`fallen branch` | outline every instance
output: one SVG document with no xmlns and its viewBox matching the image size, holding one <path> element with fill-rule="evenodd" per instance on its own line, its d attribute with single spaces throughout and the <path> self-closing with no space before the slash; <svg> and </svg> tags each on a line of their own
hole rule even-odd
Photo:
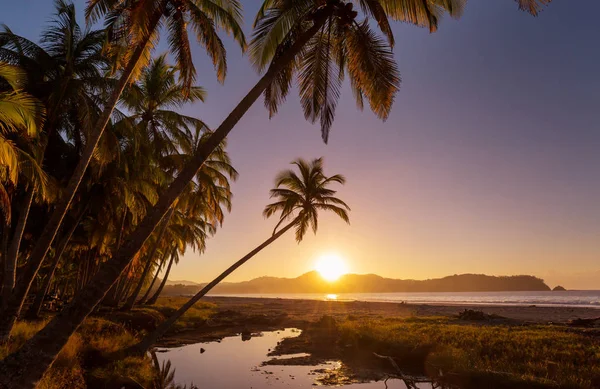
<svg viewBox="0 0 600 389">
<path fill-rule="evenodd" d="M 432 381 L 428 379 L 420 379 L 413 377 L 409 377 L 405 375 L 392 357 L 388 356 L 381 355 L 374 352 L 373 351 L 373 355 L 378 358 L 388 360 L 394 369 L 396 370 L 396 374 L 389 374 L 384 380 L 384 384 L 386 389 L 388 388 L 387 381 L 391 378 L 395 379 L 399 379 L 403 381 L 408 389 L 420 389 L 417 385 L 419 383 L 432 383 Z"/>
</svg>

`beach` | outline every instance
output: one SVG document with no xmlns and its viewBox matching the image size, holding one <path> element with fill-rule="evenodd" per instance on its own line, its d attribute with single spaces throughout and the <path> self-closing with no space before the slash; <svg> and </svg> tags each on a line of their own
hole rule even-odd
<svg viewBox="0 0 600 389">
<path fill-rule="evenodd" d="M 600 317 L 600 309 L 581 307 L 559 307 L 480 305 L 476 306 L 468 305 L 417 304 L 399 303 L 350 301 L 312 300 L 273 298 L 233 297 L 221 297 L 211 296 L 201 300 L 216 305 L 216 312 L 206 325 L 185 327 L 170 333 L 159 342 L 160 346 L 170 347 L 214 339 L 237 334 L 246 329 L 253 331 L 271 330 L 287 327 L 305 328 L 309 323 L 317 321 L 324 316 L 329 316 L 341 321 L 351 318 L 355 320 L 372 319 L 428 318 L 435 317 L 455 318 L 465 309 L 481 311 L 493 318 L 482 323 L 515 325 L 544 324 L 566 325 L 572 320 Z M 182 297 L 164 297 L 163 301 L 169 304 L 177 305 L 180 301 L 184 301 Z"/>
<path fill-rule="evenodd" d="M 480 310 L 488 314 L 500 316 L 525 323 L 565 323 L 576 318 L 591 318 L 600 316 L 600 309 L 584 307 L 496 305 L 425 304 L 420 304 L 380 302 L 345 301 L 268 298 L 238 297 L 219 297 L 213 296 L 204 298 L 203 301 L 216 303 L 221 310 L 247 310 L 254 313 L 267 314 L 277 312 L 285 312 L 292 318 L 300 320 L 313 320 L 323 315 L 329 315 L 337 317 L 344 317 L 350 314 L 363 317 L 397 317 L 420 316 L 456 316 L 461 310 L 468 309 Z"/>
<path fill-rule="evenodd" d="M 421 304 L 241 297 L 213 297 L 205 298 L 199 309 L 210 310 L 206 320 L 182 326 L 161 339 L 156 346 L 168 353 L 162 358 L 169 359 L 172 355 L 183 377 L 202 379 L 192 367 L 200 361 L 196 348 L 232 343 L 241 336 L 241 341 L 272 336 L 294 329 L 299 330 L 300 336 L 281 339 L 263 358 L 263 365 L 318 366 L 334 361 L 342 368 L 327 371 L 327 379 L 318 384 L 335 385 L 376 381 L 395 374 L 386 360 L 378 360 L 374 354 L 391 356 L 403 372 L 461 388 L 553 388 L 557 387 L 598 388 L 599 373 L 600 320 L 580 323 L 577 319 L 600 318 L 600 309 L 580 307 L 560 307 Z M 184 301 L 184 297 L 163 297 L 161 304 L 176 307 Z M 238 353 L 223 354 L 223 360 L 237 361 Z M 181 360 L 177 351 L 185 349 L 188 356 L 189 360 Z M 289 359 L 277 359 L 291 355 Z"/>
</svg>

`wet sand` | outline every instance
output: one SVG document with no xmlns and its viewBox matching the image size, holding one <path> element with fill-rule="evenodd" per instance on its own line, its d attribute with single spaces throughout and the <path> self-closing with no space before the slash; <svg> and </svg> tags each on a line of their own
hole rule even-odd
<svg viewBox="0 0 600 389">
<path fill-rule="evenodd" d="M 220 311 L 226 310 L 239 311 L 248 314 L 262 314 L 266 315 L 286 313 L 290 319 L 295 320 L 313 321 L 325 315 L 343 318 L 349 315 L 360 317 L 446 316 L 455 316 L 464 309 L 480 310 L 487 314 L 496 315 L 524 323 L 566 323 L 571 320 L 579 318 L 589 318 L 600 317 L 600 309 L 579 307 L 513 306 L 491 305 L 458 305 L 410 304 L 381 302 L 298 300 L 292 299 L 270 298 L 222 297 L 206 297 L 203 301 L 216 303 Z"/>
</svg>

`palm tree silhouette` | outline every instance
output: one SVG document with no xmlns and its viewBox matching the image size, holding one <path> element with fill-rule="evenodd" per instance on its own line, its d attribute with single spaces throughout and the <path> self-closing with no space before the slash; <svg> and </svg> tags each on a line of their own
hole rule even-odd
<svg viewBox="0 0 600 389">
<path fill-rule="evenodd" d="M 262 214 L 267 218 L 279 213 L 279 220 L 274 229 L 272 236 L 228 268 L 196 294 L 174 313 L 154 331 L 132 348 L 137 352 L 145 352 L 190 308 L 213 288 L 230 274 L 288 231 L 294 227 L 296 241 L 301 242 L 310 226 L 315 234 L 318 228 L 319 211 L 328 211 L 334 213 L 347 223 L 349 223 L 348 213 L 350 209 L 346 203 L 335 196 L 336 191 L 330 188 L 332 183 L 345 184 L 345 178 L 341 175 L 325 176 L 323 169 L 323 159 L 319 158 L 308 162 L 302 159 L 298 159 L 292 162 L 297 169 L 298 173 L 291 169 L 280 172 L 275 181 L 275 188 L 271 189 L 271 198 L 276 198 L 275 202 L 266 206 Z"/>
</svg>

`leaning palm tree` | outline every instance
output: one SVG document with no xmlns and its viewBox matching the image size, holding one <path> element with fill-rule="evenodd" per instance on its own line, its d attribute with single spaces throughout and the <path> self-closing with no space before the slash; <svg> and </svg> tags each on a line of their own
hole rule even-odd
<svg viewBox="0 0 600 389">
<path fill-rule="evenodd" d="M 366 99 L 378 116 L 385 119 L 389 113 L 399 82 L 398 72 L 391 53 L 392 34 L 387 25 L 387 17 L 435 29 L 440 15 L 446 11 L 453 15 L 459 15 L 465 0 L 265 0 L 257 16 L 251 55 L 257 68 L 268 68 L 263 76 L 226 118 L 160 197 L 158 201 L 110 260 L 103 265 L 87 288 L 77 295 L 69 306 L 54 318 L 19 350 L 0 362 L 0 383 L 11 383 L 17 387 L 31 387 L 51 364 L 70 336 L 93 310 L 136 254 L 201 166 L 263 92 L 272 114 L 287 95 L 294 74 L 308 79 L 300 84 L 306 87 L 300 90 L 305 113 L 310 120 L 319 120 L 324 138 L 328 135 L 339 90 L 337 81 L 331 80 L 331 75 L 339 77 L 348 73 L 359 105 Z M 117 12 L 124 10 L 126 1 L 112 0 L 92 0 L 93 4 L 102 4 L 100 13 L 111 10 Z M 538 11 L 540 4 L 547 4 L 549 0 L 517 0 L 521 8 Z M 348 3 L 358 3 L 365 17 L 357 22 L 357 14 Z M 383 32 L 384 37 L 379 36 L 369 26 L 370 15 Z M 153 27 L 154 19 L 138 15 L 134 20 L 145 20 Z M 345 64 L 336 72 L 330 69 L 336 64 Z M 313 102 L 325 102 L 326 108 L 316 107 Z M 317 69 L 318 79 L 306 69 Z M 374 88 L 367 83 L 372 79 L 380 89 Z M 169 9 L 167 15 L 174 15 L 179 11 Z M 147 28 L 142 28 L 143 36 L 147 36 Z M 27 375 L 23 374 L 25 364 L 28 368 Z M 192 0 L 184 0 L 185 5 Z"/>
<path fill-rule="evenodd" d="M 85 14 L 89 21 L 94 22 L 105 13 L 108 32 L 113 42 L 107 51 L 114 56 L 119 75 L 104 104 L 104 108 L 87 137 L 85 147 L 61 197 L 57 202 L 53 212 L 29 257 L 30 268 L 34 274 L 39 270 L 77 191 L 100 140 L 124 89 L 131 80 L 136 78 L 143 66 L 148 63 L 150 53 L 158 41 L 160 25 L 164 24 L 167 28 L 169 47 L 175 58 L 184 83 L 189 88 L 193 83 L 195 75 L 188 35 L 188 27 L 196 33 L 198 42 L 204 47 L 214 63 L 220 81 L 224 80 L 226 73 L 226 57 L 225 49 L 217 33 L 218 27 L 230 33 L 243 48 L 247 45 L 241 28 L 241 6 L 237 0 L 222 0 L 217 2 L 209 0 L 90 0 Z M 11 312 L 5 326 L 1 329 L 5 338 L 9 334 L 17 316 Z M 16 297 L 13 311 L 20 311 L 23 298 Z"/>
<path fill-rule="evenodd" d="M 323 169 L 323 159 L 319 158 L 308 162 L 302 159 L 298 159 L 292 162 L 298 169 L 298 174 L 293 170 L 286 170 L 279 173 L 275 181 L 275 188 L 271 190 L 271 198 L 276 198 L 275 202 L 266 206 L 262 214 L 267 218 L 279 213 L 279 220 L 269 238 L 232 265 L 204 287 L 166 320 L 134 347 L 135 351 L 146 352 L 160 337 L 166 333 L 179 318 L 214 287 L 230 274 L 288 231 L 294 228 L 296 241 L 300 243 L 310 227 L 316 234 L 318 227 L 319 212 L 332 212 L 349 224 L 348 212 L 350 209 L 347 204 L 335 196 L 336 191 L 330 188 L 330 185 L 335 183 L 344 184 L 346 179 L 341 175 L 325 176 Z"/>
</svg>

